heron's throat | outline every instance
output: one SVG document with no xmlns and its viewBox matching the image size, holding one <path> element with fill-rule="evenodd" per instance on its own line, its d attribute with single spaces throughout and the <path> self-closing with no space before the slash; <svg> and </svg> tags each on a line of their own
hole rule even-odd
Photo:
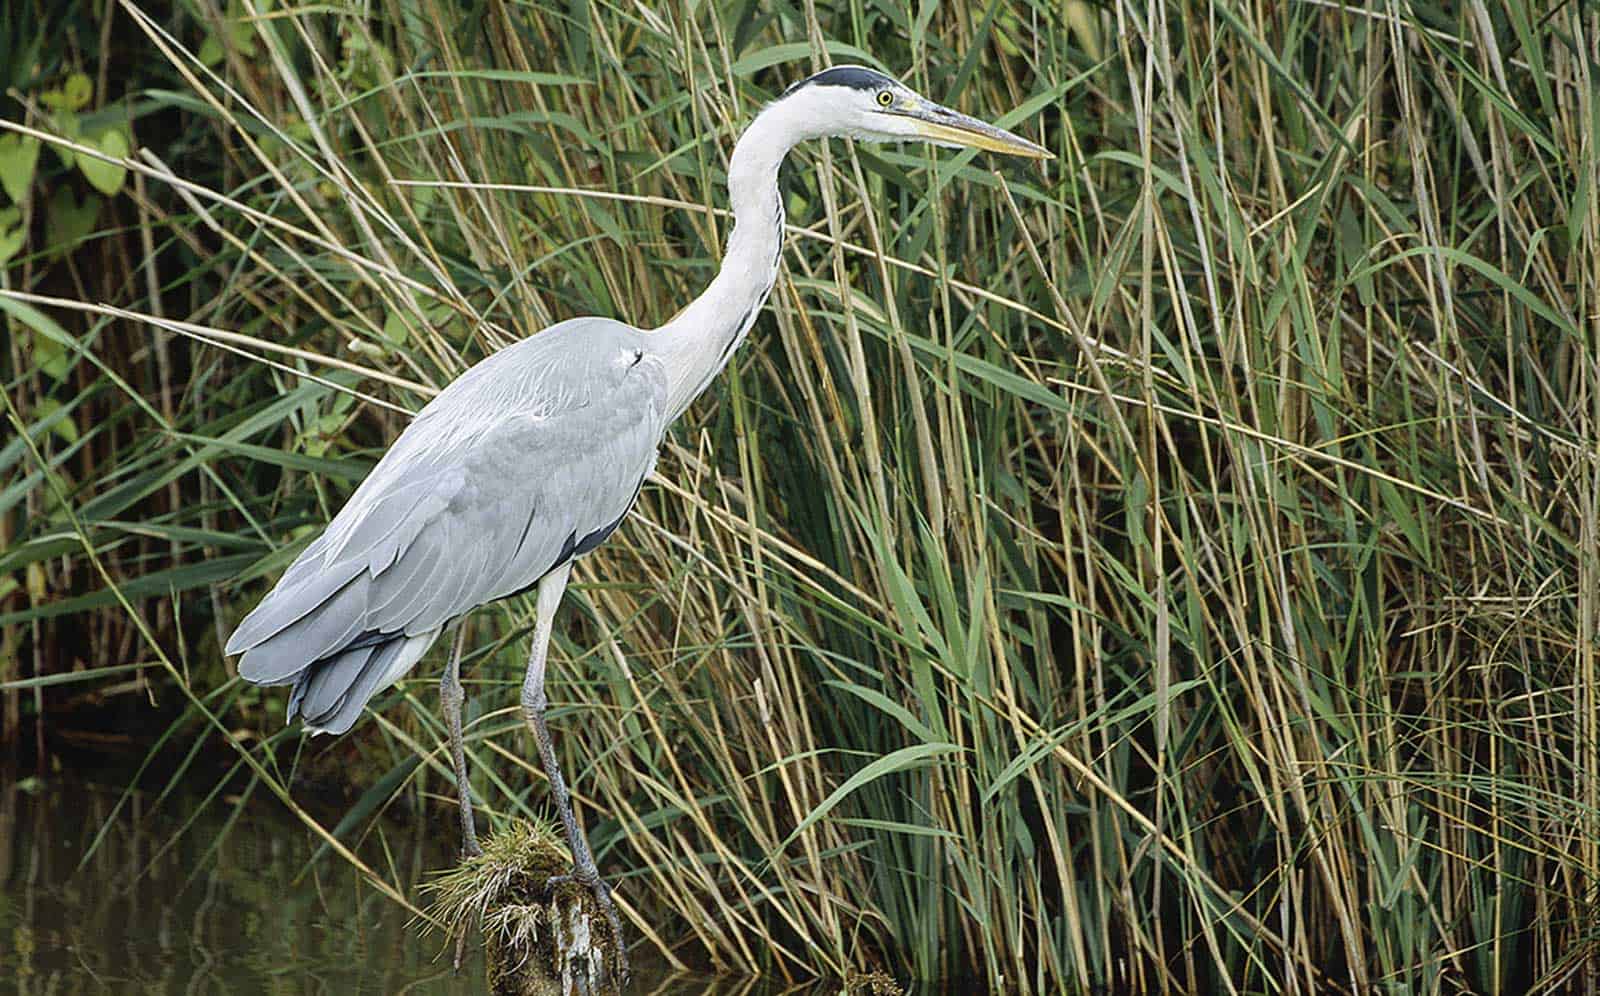
<svg viewBox="0 0 1600 996">
<path fill-rule="evenodd" d="M 786 119 L 783 101 L 766 108 L 744 132 L 734 149 L 729 168 L 729 197 L 735 220 L 719 273 L 703 293 L 654 334 L 662 337 L 661 353 L 669 377 L 669 417 L 675 420 L 721 371 L 752 326 L 773 285 L 777 273 L 783 236 L 784 216 L 778 184 L 778 170 L 784 158 L 800 134 Z"/>
</svg>

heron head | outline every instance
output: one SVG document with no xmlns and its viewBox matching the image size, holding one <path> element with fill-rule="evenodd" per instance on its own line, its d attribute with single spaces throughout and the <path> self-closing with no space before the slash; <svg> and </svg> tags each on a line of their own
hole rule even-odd
<svg viewBox="0 0 1600 996">
<path fill-rule="evenodd" d="M 871 141 L 921 140 L 948 147 L 975 148 L 1004 154 L 1043 159 L 1054 158 L 1052 153 L 1027 139 L 928 100 L 887 75 L 862 66 L 846 65 L 827 69 L 789 87 L 781 100 L 808 137 L 842 136 Z"/>
</svg>

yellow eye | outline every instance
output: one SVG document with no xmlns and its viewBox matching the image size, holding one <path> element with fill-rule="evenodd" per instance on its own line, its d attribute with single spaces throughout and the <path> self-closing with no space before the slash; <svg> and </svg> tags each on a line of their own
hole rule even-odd
<svg viewBox="0 0 1600 996">
<path fill-rule="evenodd" d="M 890 107 L 894 102 L 894 96 L 892 92 L 887 90 L 883 90 L 878 92 L 876 99 L 878 104 L 882 107 Z"/>
</svg>

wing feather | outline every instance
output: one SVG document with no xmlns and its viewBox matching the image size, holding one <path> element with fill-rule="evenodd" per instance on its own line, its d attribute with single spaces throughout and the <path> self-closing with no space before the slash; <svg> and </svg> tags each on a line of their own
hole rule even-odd
<svg viewBox="0 0 1600 996">
<path fill-rule="evenodd" d="M 289 705 L 290 717 L 297 713 L 308 718 L 328 715 L 334 711 L 344 696 L 359 679 L 385 644 L 346 651 L 311 673 L 307 679 L 296 686 Z"/>
<path fill-rule="evenodd" d="M 481 577 L 496 537 L 476 534 L 469 526 L 473 523 L 460 512 L 441 517 L 424 542 L 443 545 L 449 551 L 422 587 L 429 597 L 417 608 L 410 619 L 379 619 L 380 624 L 402 626 L 406 632 L 418 632 L 434 628 L 483 602 L 472 594 Z M 381 576 L 376 583 L 382 584 Z"/>
<path fill-rule="evenodd" d="M 413 513 L 421 502 L 430 499 L 438 502 L 440 492 L 448 493 L 453 490 L 449 483 L 440 481 L 436 475 L 416 480 L 410 480 L 364 504 L 363 516 L 342 524 L 338 534 L 330 530 L 323 556 L 326 563 L 334 563 L 344 559 L 349 550 L 361 550 L 370 564 L 377 552 L 385 548 L 384 541 L 401 532 L 407 523 L 416 519 Z M 392 546 L 402 546 L 410 541 L 402 536 Z"/>
<path fill-rule="evenodd" d="M 638 362 L 641 334 L 615 323 L 599 322 L 576 340 L 559 326 L 481 362 L 434 399 L 398 440 L 323 535 L 302 553 L 273 592 L 244 620 L 228 644 L 229 653 L 246 652 L 239 671 L 252 682 L 285 682 L 315 662 L 344 652 L 305 682 L 297 705 L 326 729 L 345 719 L 346 704 L 387 673 L 376 651 L 364 656 L 349 644 L 373 633 L 423 637 L 479 605 L 526 588 L 575 551 L 571 540 L 604 535 L 625 514 L 653 463 L 665 423 L 666 377 L 659 361 Z"/>
<path fill-rule="evenodd" d="M 239 665 L 239 675 L 257 684 L 279 684 L 290 680 L 309 663 L 335 652 L 350 643 L 366 629 L 367 587 L 359 577 L 342 586 L 335 596 L 269 638 L 247 650 Z"/>
<path fill-rule="evenodd" d="M 446 552 L 441 544 L 431 544 L 427 548 L 414 551 L 408 556 L 398 558 L 390 569 L 380 576 L 382 581 L 369 606 L 369 610 L 375 619 L 412 620 L 430 595 L 428 588 Z"/>
<path fill-rule="evenodd" d="M 341 734 L 353 726 L 365 704 L 375 695 L 392 684 L 412 668 L 438 634 L 430 632 L 406 639 L 397 639 L 376 649 L 374 655 L 363 667 L 346 692 L 335 700 L 335 707 L 321 714 L 304 712 L 307 726 L 314 732 Z"/>
<path fill-rule="evenodd" d="M 230 655 L 241 653 L 262 643 L 305 618 L 336 597 L 359 573 L 358 565 L 346 565 L 342 568 L 317 572 L 304 569 L 294 571 L 301 564 L 297 561 L 275 589 L 250 613 L 242 620 L 228 641 L 224 652 Z M 301 561 L 316 557 L 316 543 L 301 554 Z"/>
</svg>

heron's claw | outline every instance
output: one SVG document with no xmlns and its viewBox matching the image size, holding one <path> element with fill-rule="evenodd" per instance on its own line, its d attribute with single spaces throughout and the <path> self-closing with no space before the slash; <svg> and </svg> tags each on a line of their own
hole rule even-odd
<svg viewBox="0 0 1600 996">
<path fill-rule="evenodd" d="M 630 973 L 625 942 L 618 913 L 611 894 L 612 890 L 608 883 L 596 874 L 586 875 L 580 870 L 570 874 L 551 876 L 548 880 L 548 886 L 553 889 L 556 885 L 572 882 L 587 888 L 606 917 L 612 933 L 614 954 L 613 977 L 618 991 L 626 988 Z"/>
</svg>

